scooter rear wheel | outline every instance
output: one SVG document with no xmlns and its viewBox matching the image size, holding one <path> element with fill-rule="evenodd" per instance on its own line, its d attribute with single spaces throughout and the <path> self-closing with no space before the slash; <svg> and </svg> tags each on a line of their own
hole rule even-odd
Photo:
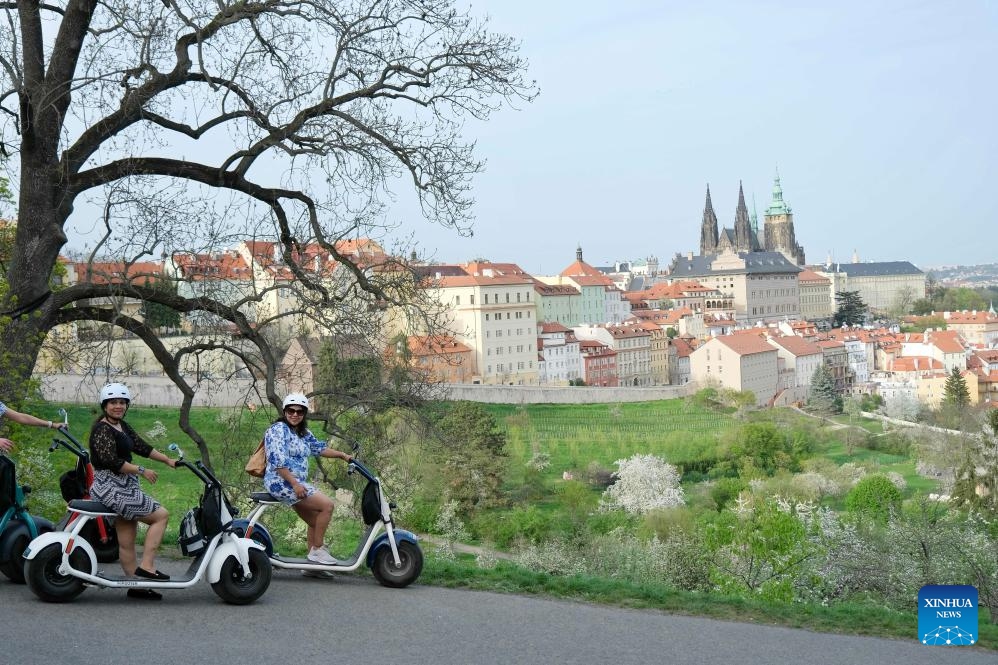
<svg viewBox="0 0 998 665">
<path fill-rule="evenodd" d="M 236 556 L 228 556 L 221 566 L 219 581 L 212 584 L 212 588 L 221 599 L 229 604 L 242 605 L 251 603 L 258 599 L 268 588 L 272 577 L 272 564 L 264 551 L 252 548 L 249 552 L 249 566 L 251 577 L 244 576 L 242 568 Z"/>
<path fill-rule="evenodd" d="M 119 550 L 116 530 L 113 524 L 105 523 L 107 538 L 106 542 L 101 542 L 97 521 L 93 520 L 85 525 L 81 531 L 80 536 L 87 540 L 95 552 L 98 562 L 103 563 L 110 563 L 118 560 L 119 556 Z"/>
<path fill-rule="evenodd" d="M 10 550 L 10 559 L 0 565 L 0 571 L 12 582 L 18 584 L 25 584 L 24 569 L 25 560 L 21 556 L 30 541 L 30 537 L 26 534 L 15 538 Z"/>
<path fill-rule="evenodd" d="M 396 566 L 390 545 L 386 544 L 380 547 L 375 554 L 371 569 L 374 576 L 382 585 L 394 588 L 402 588 L 407 586 L 418 578 L 423 566 L 423 555 L 419 546 L 408 541 L 402 541 L 397 543 L 398 552 L 401 565 Z"/>
<path fill-rule="evenodd" d="M 28 586 L 37 597 L 46 602 L 60 603 L 70 601 L 80 594 L 85 588 L 81 580 L 71 576 L 61 575 L 58 571 L 62 558 L 62 546 L 56 542 L 45 547 L 32 559 L 25 562 L 25 575 Z M 83 548 L 76 548 L 70 555 L 70 564 L 76 569 L 89 570 L 89 557 Z"/>
</svg>

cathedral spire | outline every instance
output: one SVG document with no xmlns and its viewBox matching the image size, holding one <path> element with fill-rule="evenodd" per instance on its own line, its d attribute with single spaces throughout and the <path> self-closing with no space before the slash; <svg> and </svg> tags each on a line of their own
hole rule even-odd
<svg viewBox="0 0 998 665">
<path fill-rule="evenodd" d="M 709 185 L 708 183 L 706 193 L 706 199 L 701 230 L 700 251 L 701 256 L 711 255 L 717 253 L 719 235 L 717 218 L 713 208 L 710 195 Z"/>
<path fill-rule="evenodd" d="M 769 207 L 766 211 L 766 215 L 785 215 L 790 214 L 791 210 L 789 205 L 783 200 L 783 195 L 779 173 L 777 168 L 772 193 L 772 201 Z"/>
<path fill-rule="evenodd" d="M 580 242 L 577 246 L 576 253 L 576 259 L 579 263 L 583 261 L 583 254 Z"/>
<path fill-rule="evenodd" d="M 734 230 L 735 238 L 735 250 L 739 252 L 749 252 L 753 250 L 752 236 L 749 218 L 743 190 L 742 182 L 740 180 L 739 189 L 738 204 L 736 210 Z"/>
</svg>

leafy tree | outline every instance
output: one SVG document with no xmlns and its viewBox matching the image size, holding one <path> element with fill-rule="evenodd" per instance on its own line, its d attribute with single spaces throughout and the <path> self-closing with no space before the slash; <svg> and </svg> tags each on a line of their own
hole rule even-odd
<svg viewBox="0 0 998 665">
<path fill-rule="evenodd" d="M 829 415 L 841 412 L 842 405 L 840 396 L 838 395 L 832 375 L 825 363 L 820 363 L 811 377 L 810 390 L 807 402 L 808 409 L 820 414 Z"/>
<path fill-rule="evenodd" d="M 851 326 L 856 325 L 862 325 L 865 321 L 868 310 L 867 306 L 860 296 L 858 291 L 844 291 L 836 294 L 835 297 L 837 308 L 833 317 L 834 323 L 836 327 L 846 324 Z"/>
<path fill-rule="evenodd" d="M 676 467 L 653 455 L 639 455 L 615 461 L 618 468 L 617 481 L 604 492 L 600 505 L 605 509 L 620 509 L 632 514 L 642 514 L 654 510 L 685 505 L 684 493 L 680 485 L 680 475 Z"/>
<path fill-rule="evenodd" d="M 184 359 L 208 351 L 233 353 L 264 381 L 262 390 L 272 404 L 280 404 L 275 380 L 279 354 L 277 325 L 305 325 L 325 331 L 362 329 L 375 336 L 379 312 L 396 305 L 428 327 L 436 320 L 401 259 L 385 257 L 376 265 L 345 252 L 341 239 L 386 235 L 385 209 L 396 182 L 410 183 L 427 219 L 462 233 L 470 232 L 472 214 L 471 179 L 484 168 L 463 132 L 466 119 L 486 120 L 501 107 L 536 96 L 515 40 L 494 31 L 449 0 L 316 0 L 305 3 L 283 0 L 100 3 L 89 0 L 69 0 L 65 3 L 7 2 L 0 4 L 0 140 L 17 162 L 19 229 L 5 273 L 9 288 L 0 302 L 1 395 L 17 394 L 30 375 L 47 334 L 56 326 L 92 320 L 129 331 L 147 345 L 184 396 L 180 424 L 209 460 L 207 447 L 189 421 L 195 389 L 179 371 Z M 56 292 L 49 282 L 73 221 L 92 227 L 86 202 L 101 208 L 96 227 L 105 229 L 91 256 L 121 256 L 127 265 L 164 251 L 196 255 L 225 243 L 269 241 L 286 277 L 262 283 L 233 301 L 197 291 L 203 284 L 192 279 L 174 295 L 134 279 L 98 280 L 83 272 L 81 282 Z M 123 310 L 95 305 L 126 299 L 149 301 L 216 323 L 211 329 L 235 332 L 195 341 L 171 353 L 150 326 Z M 311 247 L 319 247 L 336 271 L 319 269 Z M 277 296 L 296 305 L 292 312 L 267 307 Z"/>
<path fill-rule="evenodd" d="M 432 428 L 430 437 L 426 441 L 429 454 L 433 457 L 444 478 L 446 496 L 458 502 L 461 514 L 470 515 L 480 508 L 497 505 L 502 498 L 501 484 L 507 456 L 506 445 L 506 435 L 499 429 L 494 417 L 478 403 L 462 401 L 443 406 L 442 412 L 430 415 Z"/>
<path fill-rule="evenodd" d="M 786 602 L 793 598 L 793 583 L 801 567 L 816 554 L 816 547 L 807 539 L 807 529 L 800 517 L 789 511 L 780 510 L 774 501 L 759 501 L 748 510 L 740 512 L 725 510 L 719 515 L 712 515 L 704 526 L 706 546 L 715 556 L 711 577 L 720 590 L 732 593 L 748 591 L 766 598 Z"/>
<path fill-rule="evenodd" d="M 945 384 L 942 402 L 943 406 L 963 408 L 970 404 L 970 393 L 966 382 L 958 368 L 954 366 Z"/>
<path fill-rule="evenodd" d="M 890 479 L 881 474 L 867 475 L 858 482 L 846 496 L 846 506 L 848 510 L 881 520 L 886 520 L 891 510 L 895 510 L 900 507 L 902 499 L 901 491 Z"/>
<path fill-rule="evenodd" d="M 790 436 L 786 430 L 771 422 L 753 422 L 747 424 L 739 430 L 729 449 L 729 457 L 738 468 L 743 478 L 750 478 L 758 472 L 768 476 L 782 469 L 794 471 L 798 469 L 801 452 L 800 443 Z"/>
<path fill-rule="evenodd" d="M 152 300 L 148 300 L 143 303 L 141 312 L 146 324 L 154 328 L 166 327 L 173 328 L 179 328 L 181 324 L 180 312 L 160 302 Z M 168 280 L 155 280 L 151 284 L 147 277 L 144 287 L 163 291 L 165 297 L 176 296 L 176 284 Z"/>
</svg>

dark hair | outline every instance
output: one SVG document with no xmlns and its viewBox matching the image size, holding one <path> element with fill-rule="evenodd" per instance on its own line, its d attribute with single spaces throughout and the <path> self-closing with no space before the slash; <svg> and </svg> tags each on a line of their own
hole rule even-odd
<svg viewBox="0 0 998 665">
<path fill-rule="evenodd" d="M 279 418 L 274 421 L 274 423 L 282 422 L 285 424 L 300 437 L 304 437 L 308 431 L 307 420 L 307 409 L 306 412 L 297 426 L 291 424 L 283 414 Z"/>
</svg>

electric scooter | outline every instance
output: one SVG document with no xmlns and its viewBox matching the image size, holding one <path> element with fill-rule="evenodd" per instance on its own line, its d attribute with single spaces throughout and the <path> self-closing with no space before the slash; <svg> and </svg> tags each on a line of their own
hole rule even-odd
<svg viewBox="0 0 998 665">
<path fill-rule="evenodd" d="M 188 588 L 206 577 L 216 594 L 225 602 L 238 605 L 249 604 L 261 596 L 269 586 L 273 569 L 262 545 L 238 534 L 232 527 L 233 509 L 224 494 L 221 483 L 201 461 L 192 463 L 185 461 L 183 451 L 173 442 L 167 449 L 178 454 L 176 466 L 186 468 L 201 480 L 205 487 L 199 505 L 187 512 L 181 523 L 179 543 L 183 554 L 194 558 L 185 574 L 178 578 L 163 581 L 132 576 L 106 574 L 98 568 L 98 562 L 93 546 L 79 535 L 90 521 L 98 517 L 112 517 L 116 514 L 98 501 L 78 500 L 70 501 L 70 508 L 81 515 L 69 531 L 58 531 L 44 534 L 31 541 L 24 553 L 26 581 L 33 593 L 45 602 L 66 602 L 75 598 L 87 587 L 166 590 Z"/>
<path fill-rule="evenodd" d="M 76 467 L 60 476 L 60 489 L 63 497 L 67 504 L 74 500 L 91 498 L 89 492 L 93 482 L 93 468 L 88 450 L 68 431 L 68 417 L 65 409 L 60 409 L 59 414 L 64 419 L 58 428 L 59 432 L 69 440 L 54 438 L 49 448 L 50 454 L 61 446 L 78 457 Z M 119 556 L 117 536 L 113 518 L 99 516 L 94 518 L 81 530 L 80 535 L 89 542 L 99 563 L 115 562 Z M 81 514 L 70 508 L 55 529 L 61 531 L 71 531 L 76 520 L 81 519 Z"/>
<path fill-rule="evenodd" d="M 365 564 L 370 568 L 374 576 L 382 585 L 395 588 L 405 588 L 419 577 L 423 566 L 423 554 L 415 534 L 394 527 L 392 511 L 396 506 L 384 496 L 379 478 L 353 456 L 347 466 L 348 475 L 357 472 L 368 481 L 362 496 L 362 514 L 366 527 L 353 554 L 348 559 L 329 564 L 316 563 L 304 558 L 285 557 L 275 552 L 272 537 L 259 520 L 268 507 L 283 504 L 267 492 L 254 492 L 249 496 L 256 505 L 245 519 L 236 520 L 232 527 L 263 545 L 272 565 L 277 568 L 317 572 L 353 572 Z M 355 444 L 354 453 L 359 448 Z"/>
<path fill-rule="evenodd" d="M 22 553 L 30 541 L 45 533 L 53 531 L 54 527 L 50 521 L 30 514 L 27 509 L 25 498 L 31 491 L 31 487 L 18 485 L 16 481 L 15 464 L 8 456 L 0 454 L 0 571 L 14 583 L 23 584 L 25 580 Z"/>
</svg>

